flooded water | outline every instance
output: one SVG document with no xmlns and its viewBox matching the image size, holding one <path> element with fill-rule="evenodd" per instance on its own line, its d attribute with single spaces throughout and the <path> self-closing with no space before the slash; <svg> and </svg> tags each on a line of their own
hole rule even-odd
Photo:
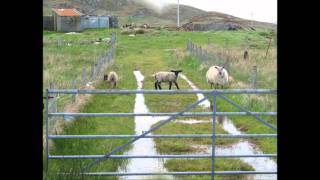
<svg viewBox="0 0 320 180">
<path fill-rule="evenodd" d="M 178 75 L 187 82 L 190 86 L 191 88 L 192 86 L 192 89 L 196 90 L 200 90 L 184 75 L 182 74 Z M 205 108 L 209 108 L 210 110 L 210 101 L 208 100 L 204 100 L 206 101 L 201 102 L 199 105 Z M 199 93 L 197 94 L 196 94 L 198 98 L 198 100 L 200 100 L 204 98 L 204 95 Z"/>
<path fill-rule="evenodd" d="M 137 158 L 135 159 L 129 159 L 129 160 L 125 167 L 119 168 L 118 172 L 137 173 L 135 172 L 148 173 L 160 173 L 167 172 L 164 166 L 164 160 L 160 159 L 150 158 Z M 158 155 L 155 148 L 155 141 L 151 138 L 143 138 L 134 142 L 132 149 L 125 153 L 125 155 Z M 146 131 L 150 129 L 152 125 L 160 121 L 169 118 L 167 117 L 159 117 L 135 116 L 135 134 L 139 135 Z M 148 113 L 149 110 L 145 103 L 144 94 L 136 94 L 134 110 L 134 113 Z M 144 77 L 140 71 L 133 71 L 137 81 L 138 89 L 143 89 L 143 84 Z M 132 179 L 152 179 L 153 176 L 123 176 L 118 179 L 134 180 Z M 170 176 L 160 176 L 162 177 L 157 176 L 157 177 L 153 179 L 174 179 Z"/>
<path fill-rule="evenodd" d="M 173 122 L 179 123 L 188 124 L 192 124 L 205 123 L 209 123 L 213 121 L 207 120 L 198 120 L 192 119 L 188 119 L 186 120 L 176 120 Z"/>
<path fill-rule="evenodd" d="M 64 120 L 67 122 L 70 122 L 74 120 L 76 118 L 72 116 L 64 116 Z"/>
<path fill-rule="evenodd" d="M 250 155 L 259 154 L 263 154 L 263 152 L 258 149 L 255 145 L 246 140 L 243 140 L 231 146 L 225 147 L 216 147 L 215 151 L 217 155 L 239 155 L 243 154 Z M 277 171 L 277 163 L 273 160 L 270 158 L 264 157 L 260 157 L 258 158 L 240 158 L 242 161 L 247 163 L 255 169 L 255 171 Z M 222 125 L 223 129 L 229 133 L 229 134 L 236 135 L 242 134 L 242 132 L 237 129 L 234 125 L 231 120 L 230 120 L 226 117 L 222 117 L 222 119 L 219 123 Z M 276 174 L 274 175 L 254 175 L 254 179 L 259 180 L 274 180 L 278 179 Z M 211 148 L 210 151 L 208 152 L 211 152 Z"/>
</svg>

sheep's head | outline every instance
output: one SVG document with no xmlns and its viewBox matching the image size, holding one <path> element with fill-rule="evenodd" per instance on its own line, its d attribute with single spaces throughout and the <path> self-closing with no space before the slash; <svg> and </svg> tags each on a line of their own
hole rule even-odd
<svg viewBox="0 0 320 180">
<path fill-rule="evenodd" d="M 177 77 L 179 73 L 183 71 L 181 70 L 171 70 L 171 72 L 174 72 Z"/>
<path fill-rule="evenodd" d="M 224 71 L 224 67 L 219 67 L 215 66 L 215 67 L 218 71 L 218 75 L 219 74 L 221 78 L 224 78 L 225 73 L 224 73 L 223 69 Z"/>
<path fill-rule="evenodd" d="M 105 82 L 108 78 L 108 75 L 105 74 L 104 76 L 104 80 Z"/>
</svg>

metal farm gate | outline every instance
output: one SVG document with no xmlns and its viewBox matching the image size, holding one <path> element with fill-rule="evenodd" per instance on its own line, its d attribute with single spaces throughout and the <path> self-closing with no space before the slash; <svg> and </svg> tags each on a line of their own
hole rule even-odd
<svg viewBox="0 0 320 180">
<path fill-rule="evenodd" d="M 277 94 L 277 90 L 259 89 L 237 89 L 215 90 L 83 90 L 71 89 L 67 90 L 47 89 L 46 94 L 46 147 L 47 167 L 48 165 L 49 159 L 73 159 L 90 158 L 95 159 L 94 161 L 84 167 L 80 173 L 81 175 L 90 176 L 115 176 L 150 175 L 210 175 L 213 180 L 215 175 L 228 175 L 251 174 L 277 174 L 277 171 L 215 171 L 215 158 L 231 158 L 250 157 L 254 158 L 263 157 L 277 157 L 277 154 L 258 154 L 250 155 L 246 154 L 240 155 L 215 155 L 215 144 L 217 138 L 277 138 L 277 133 L 273 134 L 243 134 L 239 135 L 221 134 L 216 134 L 216 116 L 252 116 L 257 120 L 277 132 L 277 128 L 272 125 L 259 116 L 276 116 L 277 112 L 252 112 L 242 107 L 224 95 L 229 94 Z M 48 98 L 50 94 L 58 94 L 56 93 L 63 94 L 148 94 L 194 94 L 201 93 L 206 96 L 202 99 L 197 101 L 189 105 L 179 112 L 169 113 L 67 113 L 63 112 L 53 113 L 48 113 Z M 48 125 L 49 117 L 54 117 L 61 116 L 88 117 L 90 116 L 97 117 L 118 116 L 116 117 L 133 116 L 171 116 L 170 117 L 140 135 L 52 135 L 48 134 Z M 211 171 L 176 172 L 154 173 L 148 173 L 140 172 L 130 173 L 108 172 L 89 172 L 90 168 L 91 168 L 107 158 L 211 158 L 212 164 Z M 212 138 L 212 151 L 211 155 L 162 155 L 144 156 L 115 155 L 113 155 L 142 138 Z M 130 141 L 103 155 L 50 155 L 48 143 L 48 139 L 69 139 L 71 138 L 87 139 L 102 138 L 110 139 L 125 138 L 131 139 Z M 173 120 L 179 116 L 213 116 L 212 126 L 213 128 L 212 134 L 185 134 L 163 135 L 147 135 L 150 133 Z M 212 112 L 189 112 L 193 108 L 210 97 L 213 97 L 213 107 Z M 217 98 L 222 99 L 238 108 L 241 112 L 217 112 Z"/>
</svg>

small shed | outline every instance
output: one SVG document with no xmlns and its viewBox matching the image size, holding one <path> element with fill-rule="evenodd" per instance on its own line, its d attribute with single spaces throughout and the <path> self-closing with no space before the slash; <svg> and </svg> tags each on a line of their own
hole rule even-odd
<svg viewBox="0 0 320 180">
<path fill-rule="evenodd" d="M 53 13 L 53 19 L 54 29 L 55 31 L 66 32 L 78 32 L 82 30 L 81 23 L 81 17 L 84 15 L 75 9 L 58 9 L 54 8 L 52 9 Z"/>
</svg>

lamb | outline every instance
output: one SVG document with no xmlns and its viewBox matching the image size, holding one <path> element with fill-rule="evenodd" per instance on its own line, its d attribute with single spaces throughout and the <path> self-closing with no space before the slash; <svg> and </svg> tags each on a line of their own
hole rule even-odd
<svg viewBox="0 0 320 180">
<path fill-rule="evenodd" d="M 117 73 L 113 71 L 109 72 L 107 76 L 105 73 L 104 77 L 104 81 L 106 81 L 110 83 L 111 84 L 113 84 L 113 86 L 111 87 L 115 88 L 118 80 L 119 80 Z"/>
<path fill-rule="evenodd" d="M 160 85 L 161 85 L 161 82 L 169 82 L 169 90 L 171 90 L 172 83 L 174 83 L 176 86 L 178 90 L 179 88 L 179 87 L 177 83 L 178 74 L 183 71 L 181 70 L 172 70 L 169 72 L 162 72 L 164 71 L 158 72 L 151 76 L 155 77 L 156 82 L 155 83 L 155 87 L 156 91 L 159 87 L 160 91 L 162 89 Z"/>
<path fill-rule="evenodd" d="M 206 75 L 207 82 L 211 85 L 211 89 L 214 84 L 215 88 L 220 85 L 221 85 L 222 89 L 223 87 L 229 80 L 229 76 L 227 70 L 223 67 L 215 66 L 211 66 L 207 72 Z"/>
</svg>

